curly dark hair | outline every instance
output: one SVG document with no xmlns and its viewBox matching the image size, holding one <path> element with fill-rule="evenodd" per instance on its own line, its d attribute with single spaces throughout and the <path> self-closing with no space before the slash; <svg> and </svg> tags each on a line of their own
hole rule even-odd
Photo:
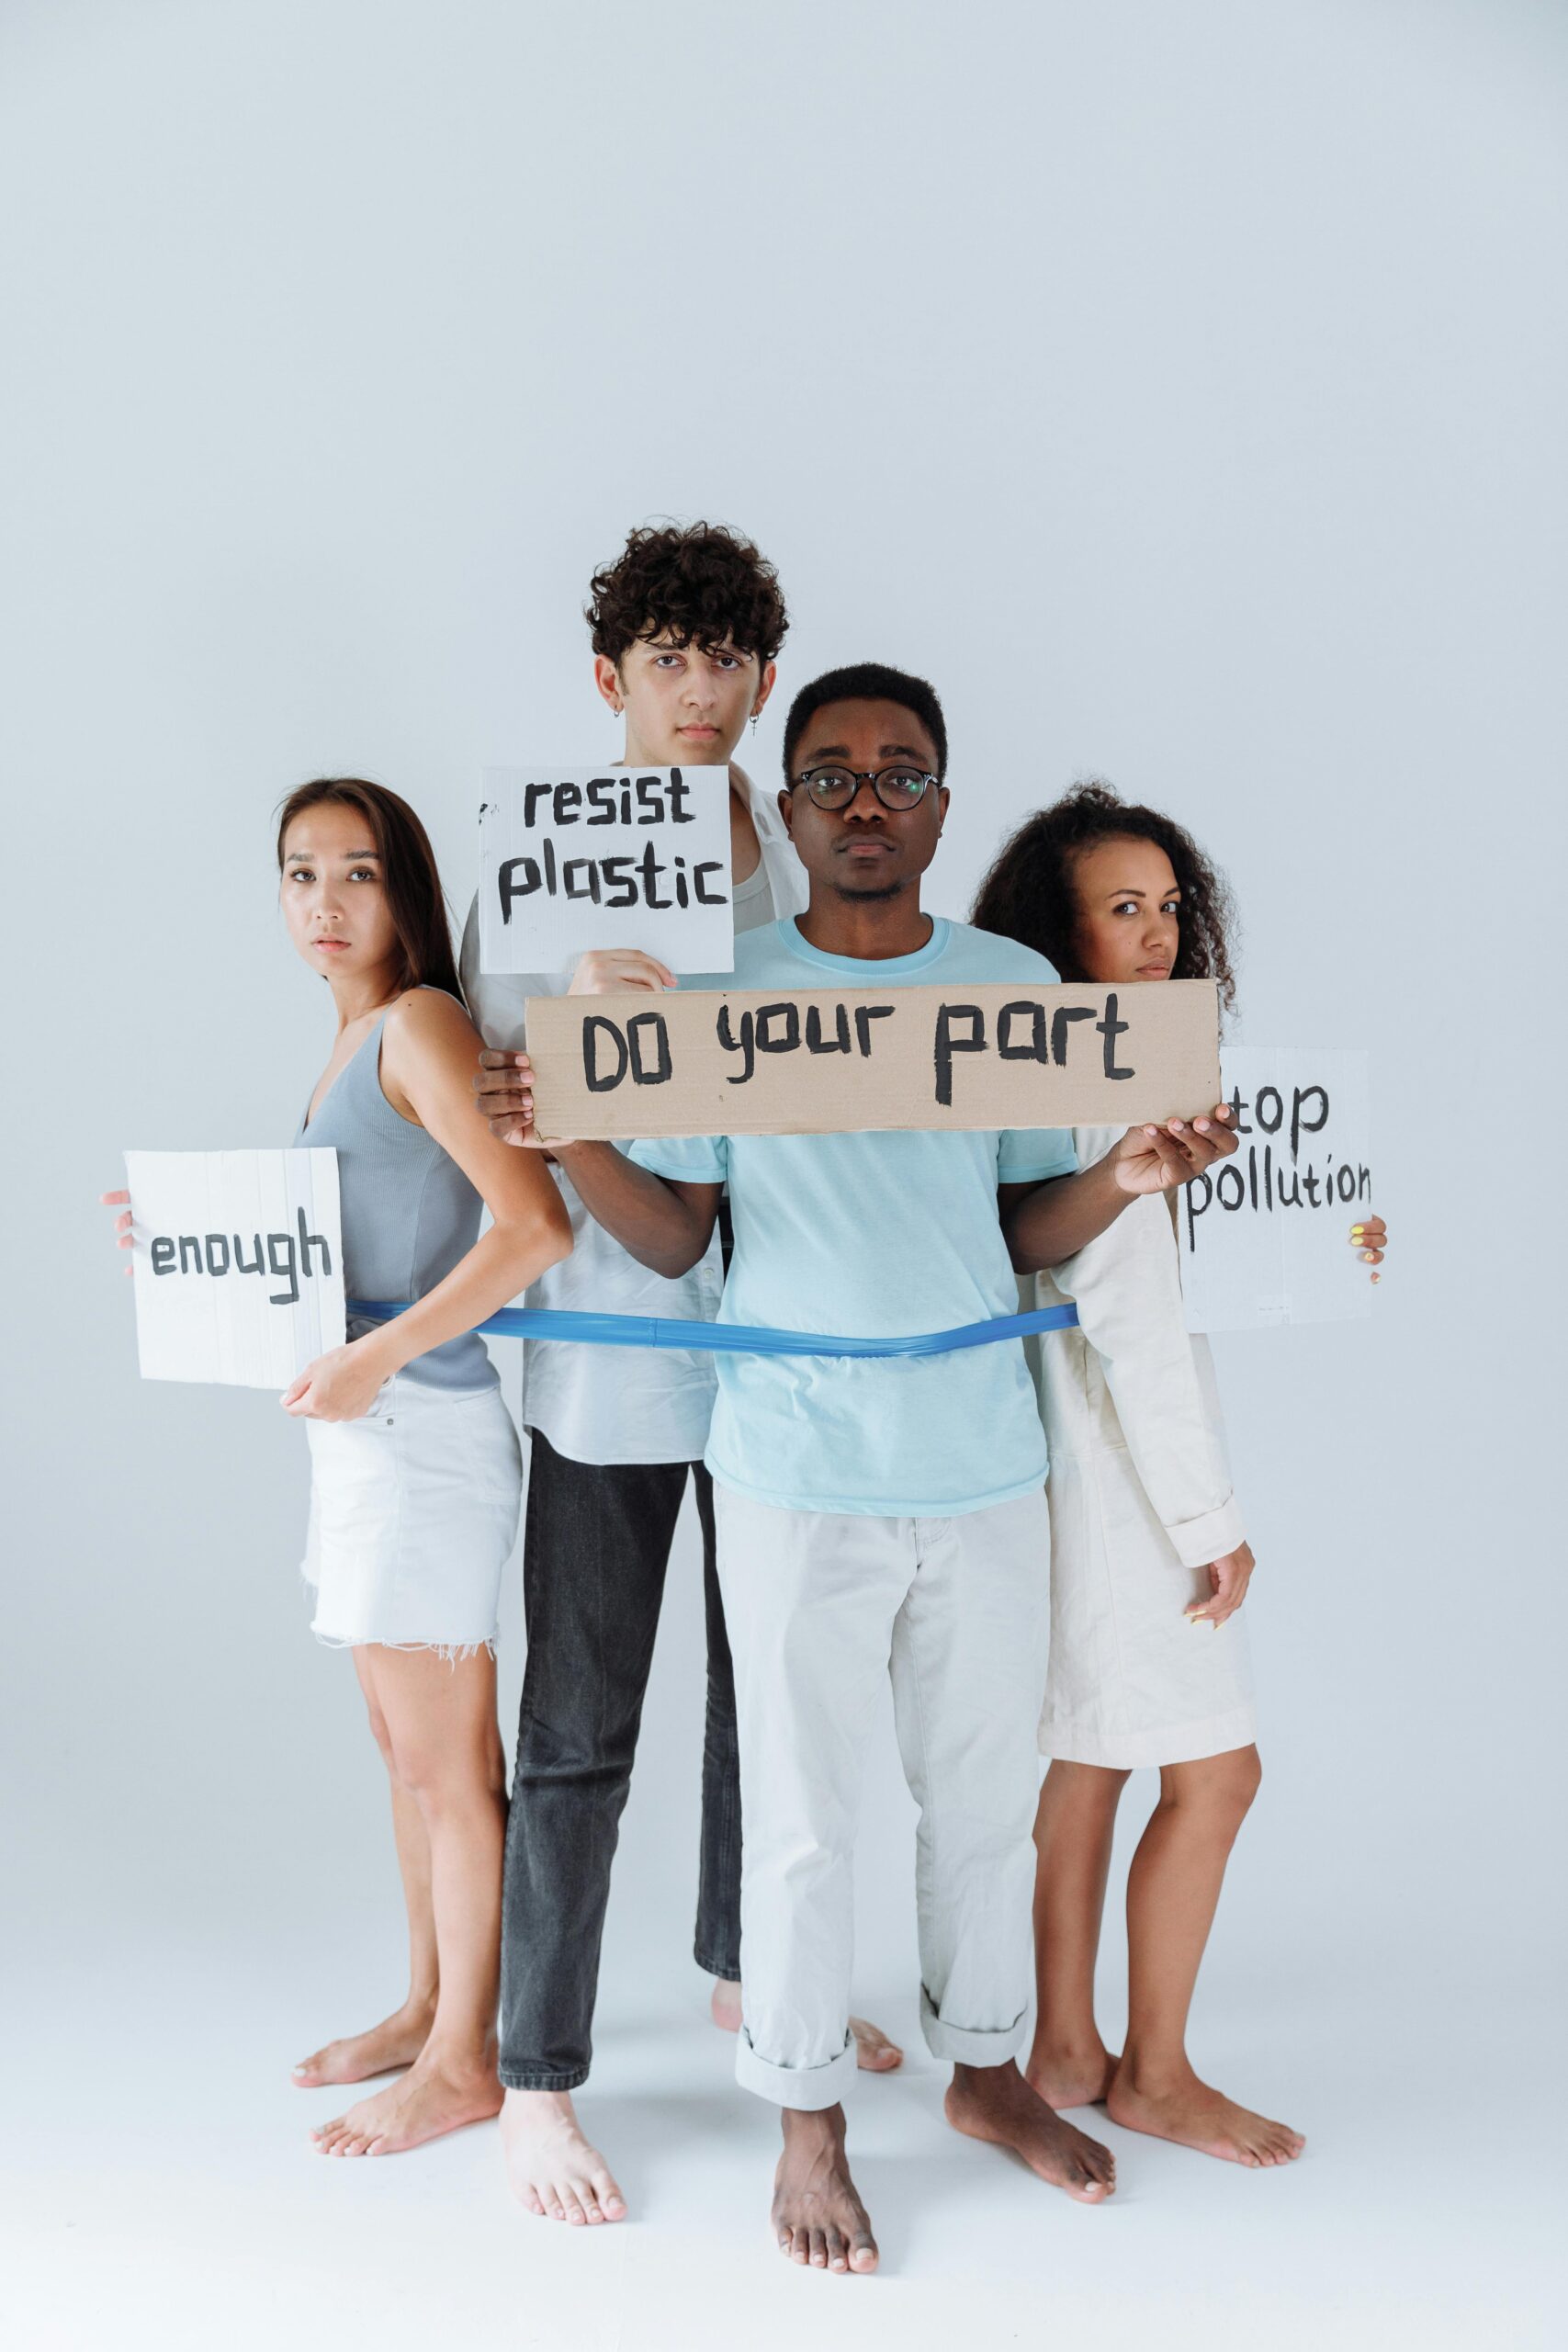
<svg viewBox="0 0 1568 2352">
<path fill-rule="evenodd" d="M 668 637 L 674 645 L 713 650 L 728 640 L 739 652 L 755 655 L 763 665 L 775 659 L 788 628 L 788 616 L 775 571 L 751 541 L 722 526 L 698 521 L 684 526 L 640 526 L 632 530 L 619 557 L 594 573 L 585 611 L 594 651 L 618 664 L 632 643 L 643 636 Z"/>
<path fill-rule="evenodd" d="M 1075 955 L 1077 909 L 1073 885 L 1073 866 L 1079 853 L 1108 839 L 1129 837 L 1148 841 L 1163 850 L 1169 860 L 1181 894 L 1179 944 L 1172 978 L 1214 978 L 1225 1010 L 1234 1010 L 1235 989 L 1231 956 L 1239 930 L 1229 884 L 1185 830 L 1161 812 L 1122 801 L 1111 786 L 1096 779 L 1080 784 L 1060 800 L 1031 816 L 1004 844 L 977 892 L 970 921 L 980 930 L 1013 939 L 1047 957 L 1066 980 L 1086 978 Z"/>
</svg>

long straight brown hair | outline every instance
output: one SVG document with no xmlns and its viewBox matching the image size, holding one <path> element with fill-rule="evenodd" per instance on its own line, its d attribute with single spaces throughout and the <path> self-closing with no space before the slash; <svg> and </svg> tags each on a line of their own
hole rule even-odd
<svg viewBox="0 0 1568 2352">
<path fill-rule="evenodd" d="M 386 787 L 357 777 L 316 779 L 295 789 L 281 805 L 276 851 L 281 875 L 288 827 L 303 811 L 326 802 L 347 806 L 363 815 L 372 832 L 388 903 L 400 948 L 398 990 L 422 984 L 442 989 L 462 1002 L 462 991 L 454 958 L 443 889 L 433 848 L 421 820 L 408 803 Z"/>
</svg>

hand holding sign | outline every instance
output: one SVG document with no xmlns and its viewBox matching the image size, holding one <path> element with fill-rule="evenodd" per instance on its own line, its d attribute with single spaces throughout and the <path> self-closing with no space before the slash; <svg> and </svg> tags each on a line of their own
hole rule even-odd
<svg viewBox="0 0 1568 2352">
<path fill-rule="evenodd" d="M 1132 1128 L 1122 1136 L 1113 1158 L 1113 1173 L 1118 1189 L 1134 1196 L 1179 1188 L 1204 1172 L 1218 1159 L 1228 1157 L 1236 1150 L 1236 1139 L 1228 1124 L 1232 1115 L 1228 1103 L 1215 1105 L 1210 1115 Z"/>
</svg>

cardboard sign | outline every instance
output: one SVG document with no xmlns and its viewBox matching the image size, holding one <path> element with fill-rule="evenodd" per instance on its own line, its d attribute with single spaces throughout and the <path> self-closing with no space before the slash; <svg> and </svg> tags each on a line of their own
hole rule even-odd
<svg viewBox="0 0 1568 2352">
<path fill-rule="evenodd" d="M 679 972 L 729 971 L 733 962 L 728 773 L 723 765 L 638 770 L 486 769 L 480 815 L 480 968 L 491 973 L 554 971 L 590 949 L 641 948 Z"/>
<path fill-rule="evenodd" d="M 1209 980 L 1122 987 L 997 985 L 878 987 L 873 967 L 863 987 L 785 995 L 760 990 L 705 990 L 528 999 L 526 1019 L 538 1135 L 580 1139 L 937 1128 L 982 1129 L 1058 1127 L 1190 1115 L 1219 1102 L 1216 989 Z"/>
<path fill-rule="evenodd" d="M 210 1153 L 129 1151 L 125 1155 L 134 1242 L 132 1260 L 141 1376 L 284 1389 L 311 1360 L 345 1340 L 344 1302 L 336 1152 L 310 1148 Z"/>
<path fill-rule="evenodd" d="M 1182 1191 L 1175 1204 L 1188 1329 L 1207 1331 L 1355 1318 L 1371 1313 L 1372 1292 L 1368 1267 L 1348 1242 L 1349 1227 L 1371 1213 L 1372 1193 L 1368 1140 L 1367 1057 L 1357 1051 L 1236 1047 L 1225 1051 L 1224 1081 L 1241 1141 L 1235 1157 Z"/>
</svg>

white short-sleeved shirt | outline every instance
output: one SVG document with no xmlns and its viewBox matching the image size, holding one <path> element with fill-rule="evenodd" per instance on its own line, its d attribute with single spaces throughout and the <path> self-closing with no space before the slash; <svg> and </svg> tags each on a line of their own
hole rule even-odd
<svg viewBox="0 0 1568 2352">
<path fill-rule="evenodd" d="M 593 1464 L 666 1463 L 702 1459 L 716 1391 L 712 1357 L 680 1350 L 605 1349 L 570 1342 L 525 1341 L 521 1420 L 570 1460 Z M 562 1170 L 551 1164 L 572 1227 L 573 1249 L 513 1304 L 531 1307 L 713 1320 L 724 1284 L 718 1239 L 691 1272 L 671 1282 L 641 1266 L 590 1217 Z M 806 906 L 807 880 L 782 821 L 774 794 L 731 772 L 753 820 L 761 854 L 760 866 L 733 893 L 737 934 Z M 525 1046 L 524 1007 L 526 997 L 566 993 L 571 974 L 498 975 L 480 971 L 477 902 L 469 910 L 462 944 L 461 978 L 468 1006 L 490 1047 L 516 1050 Z"/>
<path fill-rule="evenodd" d="M 1017 1283 L 998 1213 L 998 1187 L 1070 1174 L 1077 1165 L 1070 1131 L 897 1131 L 639 1140 L 629 1148 L 636 1162 L 672 1180 L 728 1183 L 736 1248 L 718 1319 L 802 1331 L 877 1338 L 948 1329 L 1018 1312 Z M 717 1396 L 705 1460 L 716 1481 L 760 1502 L 815 1512 L 942 1517 L 1009 1501 L 1041 1487 L 1048 1464 L 1042 1422 L 1022 1343 L 1016 1339 L 924 1358 L 862 1359 L 727 1352 L 717 1360 Z M 886 986 L 1055 982 L 1049 962 L 1018 944 L 937 918 L 928 945 L 908 956 L 868 962 L 822 954 L 786 919 L 738 941 L 734 976 L 692 978 L 682 984 L 806 990 L 845 982 Z"/>
</svg>

